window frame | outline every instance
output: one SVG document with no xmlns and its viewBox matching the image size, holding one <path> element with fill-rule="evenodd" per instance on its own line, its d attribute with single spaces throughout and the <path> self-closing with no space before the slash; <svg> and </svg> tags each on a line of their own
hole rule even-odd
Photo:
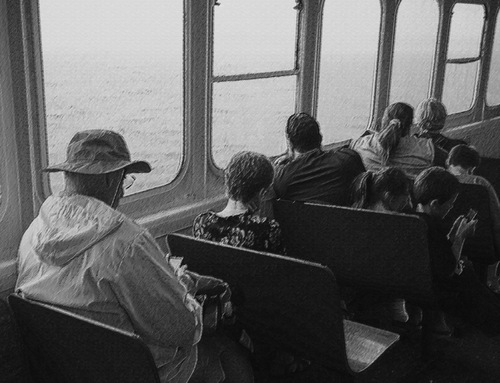
<svg viewBox="0 0 500 383">
<path fill-rule="evenodd" d="M 35 166 L 38 173 L 42 174 L 41 179 L 37 183 L 37 200 L 39 205 L 51 194 L 50 181 L 48 175 L 41 170 L 48 165 L 48 150 L 43 77 L 43 56 L 41 40 L 39 4 L 38 0 L 26 6 L 25 19 L 25 25 L 36 25 L 31 32 L 32 38 L 25 41 L 27 51 L 34 50 L 34 57 L 29 57 L 29 63 L 32 75 L 31 82 L 35 82 L 37 104 L 31 112 L 35 126 L 44 127 L 41 129 L 33 129 L 35 151 Z M 144 212 L 144 205 L 143 201 L 148 200 L 148 205 L 170 206 L 168 199 L 164 194 L 174 194 L 179 188 L 190 187 L 190 182 L 186 165 L 189 147 L 186 143 L 186 138 L 190 131 L 186 127 L 186 106 L 183 102 L 182 123 L 183 149 L 177 174 L 169 183 L 161 185 L 124 197 L 120 206 L 120 210 L 124 211 L 134 218 L 156 212 L 158 209 L 147 208 Z M 186 49 L 183 41 L 183 71 L 184 81 L 186 81 Z M 184 0 L 184 17 L 186 17 L 186 4 Z M 186 27 L 184 22 L 183 39 L 186 33 Z M 32 23 L 27 19 L 32 16 Z M 183 203 L 190 202 L 184 199 Z M 183 90 L 184 98 L 186 92 Z M 140 210 L 141 214 L 137 214 Z"/>
<path fill-rule="evenodd" d="M 390 21 L 391 17 L 387 17 L 388 10 L 392 9 L 394 5 L 391 0 L 379 0 L 380 6 L 380 15 L 378 35 L 378 46 L 375 61 L 374 75 L 372 80 L 371 103 L 366 129 L 370 129 L 374 127 L 378 118 L 382 115 L 385 105 L 381 109 L 381 105 L 388 103 L 389 94 L 389 90 L 379 86 L 384 81 L 390 81 L 390 73 L 383 73 L 383 67 L 390 70 L 392 63 L 392 55 L 394 47 L 395 19 L 395 14 L 393 14 L 392 31 Z M 318 108 L 321 55 L 321 50 L 323 35 L 323 27 L 324 9 L 325 3 L 330 0 L 319 0 L 318 9 L 319 7 L 316 33 L 317 37 L 316 48 L 316 61 L 315 70 L 312 103 L 313 101 L 312 115 L 317 117 Z M 327 149 L 337 147 L 349 142 L 349 139 L 324 145 Z M 392 39 L 392 43 L 387 44 L 385 35 Z M 388 54 L 391 59 L 387 60 Z M 387 1 L 391 1 L 389 5 Z"/>
<path fill-rule="evenodd" d="M 214 75 L 214 35 L 213 31 L 215 20 L 214 15 L 216 10 L 212 7 L 211 19 L 212 37 L 210 41 L 210 46 L 209 50 L 210 54 L 209 81 L 209 86 L 208 91 L 210 95 L 209 100 L 209 122 L 207 142 L 208 142 L 208 164 L 210 172 L 217 176 L 222 178 L 224 170 L 217 165 L 213 155 L 213 89 L 215 83 L 231 82 L 288 77 L 295 76 L 295 83 L 296 87 L 295 94 L 295 102 L 294 109 L 297 110 L 298 99 L 300 95 L 298 91 L 299 87 L 299 78 L 302 72 L 299 60 L 300 48 L 301 25 L 303 24 L 304 5 L 301 0 L 296 0 L 296 6 L 297 12 L 296 17 L 294 63 L 294 68 L 287 70 L 256 72 L 242 74 L 224 75 Z M 223 4 L 215 4 L 218 1 L 214 1 L 214 5 L 223 6 Z M 275 158 L 281 154 L 274 155 L 270 158 Z"/>
<path fill-rule="evenodd" d="M 437 7 L 438 15 L 437 14 L 438 21 L 435 38 L 434 53 L 432 58 L 432 62 L 429 74 L 427 92 L 427 97 L 431 97 L 433 86 L 434 71 L 436 66 L 437 54 L 437 47 L 439 40 L 440 25 L 442 12 L 442 8 L 440 6 L 439 0 L 434 0 Z M 393 82 L 393 77 L 392 79 L 393 71 L 394 55 L 395 51 L 397 34 L 398 16 L 400 11 L 400 7 L 404 0 L 397 0 L 397 3 L 395 11 L 394 27 L 393 44 L 392 54 L 391 59 L 391 64 L 390 83 L 388 86 L 389 90 L 388 101 L 390 98 L 390 92 L 392 88 Z M 413 106 L 416 108 L 417 104 Z"/>
<path fill-rule="evenodd" d="M 490 39 L 488 46 L 492 48 L 487 50 L 487 55 L 485 58 L 485 65 L 486 81 L 484 93 L 484 102 L 485 108 L 484 119 L 496 117 L 500 115 L 500 103 L 496 105 L 488 105 L 487 100 L 487 92 L 491 76 L 492 76 L 491 70 L 491 66 L 493 58 L 493 49 L 495 42 L 495 38 L 500 39 L 500 2 L 495 2 L 490 11 L 489 24 L 487 39 Z"/>
<path fill-rule="evenodd" d="M 465 64 L 479 61 L 473 92 L 473 97 L 470 108 L 466 110 L 450 114 L 447 120 L 447 126 L 455 126 L 473 122 L 478 119 L 479 111 L 482 107 L 482 100 L 485 96 L 482 90 L 485 47 L 485 38 L 487 30 L 488 20 L 488 6 L 486 2 L 479 0 L 460 0 L 452 3 L 442 4 L 443 8 L 441 18 L 443 25 L 442 33 L 447 35 L 441 37 L 446 45 L 446 50 L 442 64 L 444 67 L 440 87 L 440 98 L 441 100 L 444 92 L 444 87 L 446 76 L 447 64 Z M 460 59 L 448 59 L 448 49 L 450 37 L 451 24 L 453 20 L 453 10 L 457 4 L 472 5 L 478 5 L 483 6 L 484 14 L 480 44 L 479 49 L 479 56 L 472 58 L 469 57 Z M 445 20 L 446 10 L 448 10 L 449 17 Z"/>
<path fill-rule="evenodd" d="M 178 173 L 170 183 L 136 193 L 123 199 L 119 209 L 132 218 L 141 219 L 154 230 L 173 215 L 179 217 L 179 212 L 174 211 L 175 208 L 188 210 L 203 200 L 213 200 L 211 204 L 220 202 L 216 198 L 222 190 L 216 182 L 213 188 L 209 185 L 214 182 L 205 172 L 204 159 L 197 148 L 205 145 L 201 142 L 206 123 L 198 123 L 203 119 L 199 111 L 204 111 L 206 106 L 199 106 L 206 102 L 192 84 L 206 82 L 203 75 L 204 70 L 199 67 L 204 65 L 208 44 L 207 39 L 210 34 L 199 30 L 200 22 L 208 29 L 208 24 L 202 15 L 208 12 L 208 5 L 186 0 L 183 3 L 184 12 L 183 49 L 183 97 L 183 153 Z M 32 29 L 24 38 L 24 51 L 34 53 L 26 56 L 26 64 L 29 70 L 28 84 L 32 85 L 27 94 L 31 102 L 31 107 L 29 111 L 33 169 L 35 188 L 35 209 L 38 210 L 44 199 L 51 194 L 48 175 L 41 171 L 48 163 L 43 81 L 43 69 L 38 2 L 26 2 L 23 14 L 23 24 Z M 166 233 L 168 229 L 157 229 Z M 205 180 L 200 186 L 199 179 Z"/>
<path fill-rule="evenodd" d="M 214 164 L 211 150 L 213 35 L 213 9 L 216 1 L 184 0 L 183 120 L 184 154 L 178 175 L 171 183 L 125 197 L 120 209 L 152 230 L 153 235 L 160 236 L 183 227 L 188 227 L 197 213 L 224 204 L 222 171 Z M 16 45 L 17 49 L 10 60 L 15 60 L 13 80 L 16 84 L 15 99 L 25 98 L 25 108 L 15 111 L 16 124 L 24 123 L 25 130 L 11 133 L 16 140 L 17 155 L 24 160 L 17 160 L 20 175 L 32 174 L 26 179 L 15 181 L 20 190 L 33 190 L 32 194 L 23 191 L 20 198 L 25 207 L 16 212 L 23 215 L 21 224 L 26 225 L 36 214 L 43 201 L 50 194 L 47 175 L 40 172 L 47 162 L 46 131 L 38 126 L 45 126 L 45 117 L 43 95 L 43 77 L 37 1 L 22 0 L 14 6 L 9 6 L 8 25 L 23 35 L 11 36 L 11 46 Z M 316 115 L 319 81 L 321 38 L 324 0 L 303 0 L 297 2 L 303 7 L 298 16 L 296 38 L 296 93 L 295 110 Z M 397 11 L 399 0 L 379 0 L 381 7 L 379 39 L 372 96 L 370 127 L 379 119 L 388 104 L 392 70 Z M 489 107 L 485 106 L 486 88 L 494 35 L 500 4 L 489 0 L 461 0 L 460 3 L 482 4 L 485 8 L 487 17 L 483 27 L 482 51 L 484 55 L 479 70 L 480 81 L 476 81 L 475 101 L 471 110 L 448 116 L 447 128 L 500 116 L 500 105 Z M 441 98 L 444 79 L 450 21 L 445 18 L 445 10 L 451 10 L 456 1 L 436 0 L 439 5 L 439 26 L 431 80 L 430 97 Z M 334 143 L 326 147 L 335 147 L 340 143 Z M 26 88 L 16 86 L 23 83 Z"/>
<path fill-rule="evenodd" d="M 11 292 L 17 277 L 17 251 L 23 232 L 31 222 L 33 209 L 32 180 L 27 175 L 31 174 L 29 136 L 26 111 L 28 106 L 26 97 L 27 91 L 24 81 L 26 71 L 24 65 L 23 39 L 18 37 L 23 34 L 25 27 L 22 22 L 23 2 L 14 2 L 0 1 L 0 50 L 2 57 L 0 64 L 0 136 L 2 140 L 0 147 L 0 157 L 3 161 L 0 165 L 0 177 L 2 200 L 0 206 L 0 296 L 2 299 Z"/>
</svg>

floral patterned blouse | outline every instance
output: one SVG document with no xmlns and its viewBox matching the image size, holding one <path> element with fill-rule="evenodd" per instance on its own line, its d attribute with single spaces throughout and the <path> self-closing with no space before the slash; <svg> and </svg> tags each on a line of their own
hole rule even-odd
<svg viewBox="0 0 500 383">
<path fill-rule="evenodd" d="M 253 250 L 270 252 L 280 254 L 284 254 L 285 252 L 281 236 L 281 230 L 278 223 L 274 220 L 253 215 L 250 211 L 237 215 L 226 217 L 220 217 L 215 212 L 209 211 L 209 212 L 200 214 L 194 221 L 193 228 L 193 234 L 195 237 L 238 247 L 245 247 Z"/>
</svg>

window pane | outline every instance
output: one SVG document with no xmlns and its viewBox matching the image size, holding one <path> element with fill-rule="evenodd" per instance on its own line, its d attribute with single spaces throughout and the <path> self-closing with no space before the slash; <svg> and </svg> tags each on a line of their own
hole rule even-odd
<svg viewBox="0 0 500 383">
<path fill-rule="evenodd" d="M 390 98 L 390 103 L 399 102 L 405 102 L 414 106 L 427 97 L 437 36 L 439 16 L 439 10 L 436 0 L 405 0 L 401 3 L 398 13 L 392 78 Z"/>
<path fill-rule="evenodd" d="M 90 0 L 82 1 L 52 0 L 40 0 L 40 12 L 44 69 L 45 94 L 49 163 L 54 164 L 65 160 L 65 148 L 75 132 L 88 129 L 111 129 L 123 134 L 129 146 L 133 159 L 144 159 L 151 163 L 153 170 L 149 175 L 139 175 L 129 192 L 133 193 L 171 182 L 178 172 L 182 158 L 182 77 L 183 17 L 183 1 L 148 0 L 146 7 L 142 0 Z M 51 177 L 52 191 L 60 190 L 62 184 L 61 177 Z"/>
<path fill-rule="evenodd" d="M 371 110 L 372 90 L 378 45 L 380 20 L 380 1 L 366 0 L 349 1 L 339 0 L 325 2 L 324 8 L 318 104 L 317 116 L 322 128 L 324 143 L 329 143 L 358 136 L 367 127 Z"/>
<path fill-rule="evenodd" d="M 479 67 L 479 61 L 466 64 L 448 64 L 446 68 L 446 76 L 444 85 L 443 102 L 447 108 L 448 114 L 455 113 L 462 111 L 468 110 L 472 105 L 474 95 L 477 72 Z"/>
<path fill-rule="evenodd" d="M 471 57 L 475 57 L 479 56 L 483 25 L 484 21 L 484 7 L 476 4 L 456 4 L 453 9 L 453 14 L 451 24 L 448 51 L 448 59 Z"/>
<path fill-rule="evenodd" d="M 498 17 L 496 24 L 495 34 L 491 64 L 488 83 L 487 98 L 487 105 L 496 105 L 500 104 L 500 17 Z"/>
<path fill-rule="evenodd" d="M 475 57 L 479 55 L 484 19 L 484 7 L 476 4 L 456 4 L 454 8 L 451 23 L 448 53 L 448 59 Z M 463 64 L 447 64 L 446 69 L 443 93 L 443 102 L 446 106 L 449 114 L 468 110 L 472 106 L 474 95 L 477 73 L 480 61 Z"/>
<path fill-rule="evenodd" d="M 214 8 L 214 75 L 225 75 L 283 70 L 289 70 L 294 68 L 297 12 L 294 8 L 296 4 L 295 0 L 229 0 L 231 1 L 221 1 L 221 5 Z"/>
<path fill-rule="evenodd" d="M 269 156 L 283 153 L 286 149 L 285 132 L 286 122 L 289 116 L 294 113 L 296 76 L 284 77 L 244 81 L 215 83 L 213 89 L 213 157 L 217 167 L 224 168 L 235 153 L 244 150 L 249 150 L 259 152 Z"/>
</svg>

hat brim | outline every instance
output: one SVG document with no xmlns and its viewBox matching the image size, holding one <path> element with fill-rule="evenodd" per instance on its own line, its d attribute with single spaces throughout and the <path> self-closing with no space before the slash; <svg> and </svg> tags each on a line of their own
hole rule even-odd
<svg viewBox="0 0 500 383">
<path fill-rule="evenodd" d="M 66 162 L 50 166 L 44 169 L 45 172 L 60 172 L 62 171 L 83 174 L 105 174 L 125 169 L 127 173 L 149 173 L 152 169 L 149 163 L 145 161 L 128 161 L 124 160 L 124 161 L 109 162 L 103 161 L 89 163 L 87 162 L 80 162 L 70 163 Z"/>
</svg>

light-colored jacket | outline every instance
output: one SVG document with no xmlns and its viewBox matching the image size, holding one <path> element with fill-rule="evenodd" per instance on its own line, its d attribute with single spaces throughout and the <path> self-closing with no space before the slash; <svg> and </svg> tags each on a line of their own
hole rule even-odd
<svg viewBox="0 0 500 383">
<path fill-rule="evenodd" d="M 391 155 L 386 166 L 393 166 L 402 169 L 409 177 L 414 178 L 422 171 L 432 166 L 434 161 L 435 149 L 431 139 L 419 138 L 412 135 L 408 135 L 401 138 L 398 146 Z M 378 140 L 378 133 L 373 134 L 361 137 L 351 143 L 351 148 L 358 152 L 362 160 L 366 170 L 378 171 L 384 168 L 381 157 L 382 149 Z"/>
<path fill-rule="evenodd" d="M 49 196 L 42 206 L 39 214 L 23 236 L 19 250 L 18 278 L 16 288 L 29 298 L 56 305 L 95 320 L 139 335 L 150 348 L 158 368 L 162 382 L 187 382 L 195 367 L 197 356 L 197 344 L 201 336 L 201 308 L 177 277 L 174 269 L 148 231 L 117 211 L 97 199 L 80 195 L 64 196 Z"/>
</svg>

